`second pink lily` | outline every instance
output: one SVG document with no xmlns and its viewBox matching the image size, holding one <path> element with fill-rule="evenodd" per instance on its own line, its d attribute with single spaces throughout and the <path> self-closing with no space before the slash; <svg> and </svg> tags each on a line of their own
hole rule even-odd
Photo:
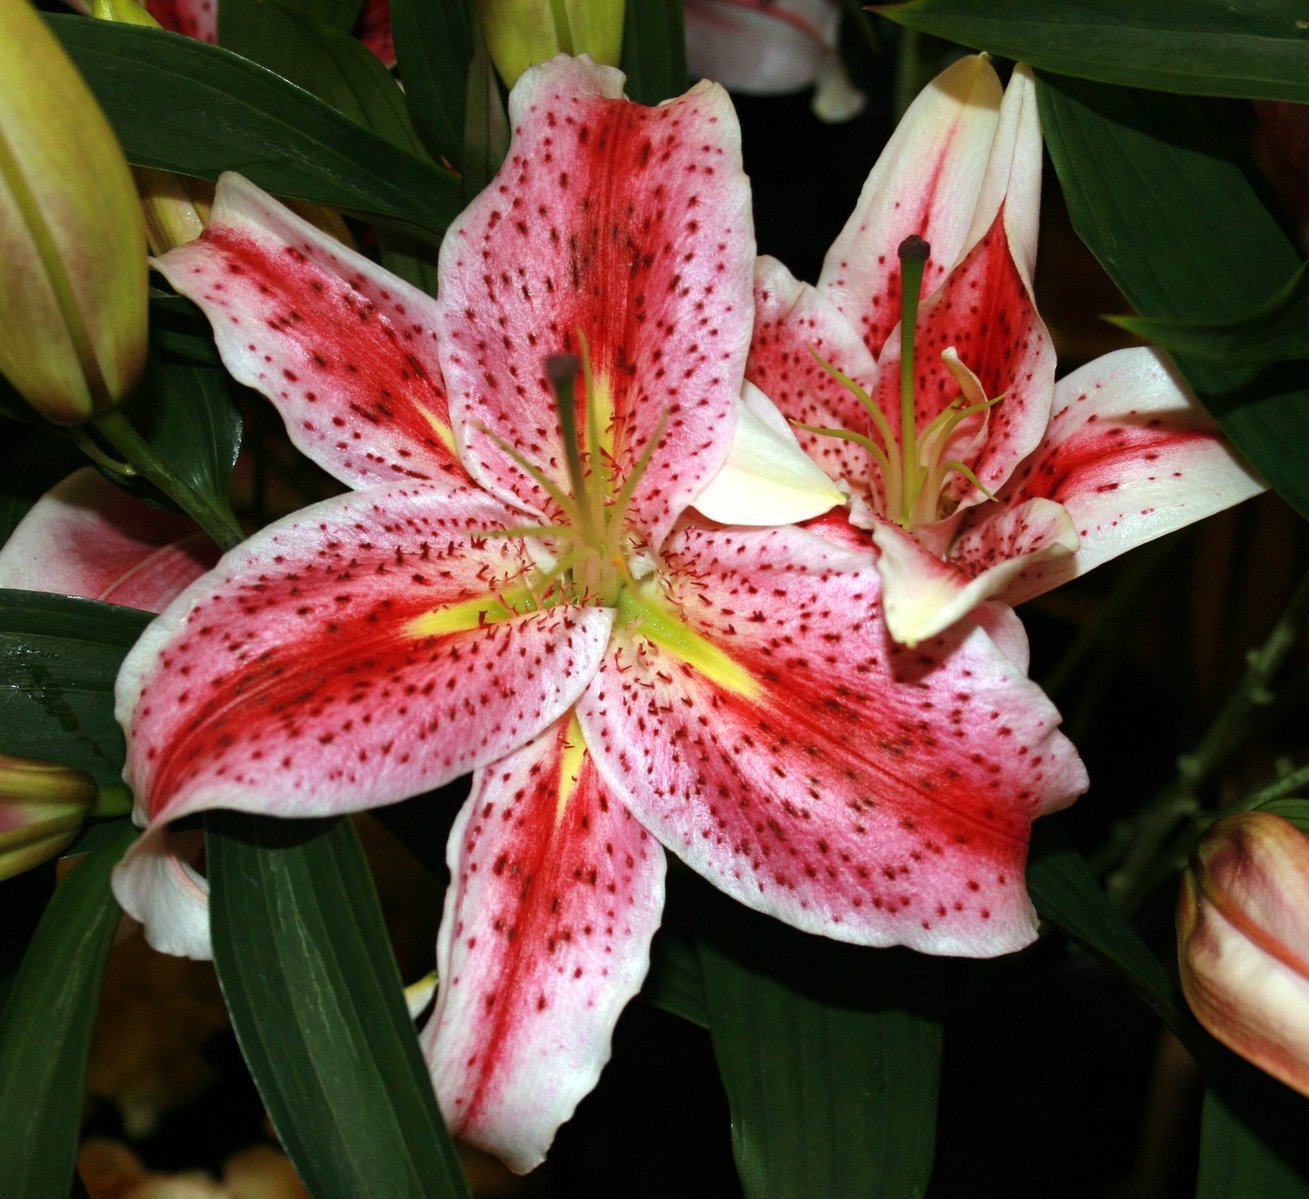
<svg viewBox="0 0 1309 1199">
<path fill-rule="evenodd" d="M 817 287 L 799 282 L 777 260 L 761 258 L 755 279 L 758 317 L 746 375 L 802 428 L 801 442 L 814 460 L 849 492 L 853 519 L 877 549 L 887 627 L 898 641 L 911 645 L 940 632 L 988 597 L 1017 604 L 1132 547 L 1240 501 L 1262 490 L 1158 351 L 1142 348 L 1109 354 L 1055 383 L 1054 349 L 1032 299 L 1040 195 L 1041 139 L 1032 75 L 1020 66 L 1005 90 L 984 55 L 949 67 L 912 105 L 866 182 L 854 213 L 827 255 Z M 723 487 L 698 504 L 707 514 L 730 521 L 748 504 Z"/>
</svg>

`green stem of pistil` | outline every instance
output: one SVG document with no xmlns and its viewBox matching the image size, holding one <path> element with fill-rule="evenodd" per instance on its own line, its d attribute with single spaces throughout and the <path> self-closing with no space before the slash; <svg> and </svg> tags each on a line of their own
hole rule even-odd
<svg viewBox="0 0 1309 1199">
<path fill-rule="evenodd" d="M 547 357 L 546 366 L 547 375 L 555 395 L 563 444 L 575 507 L 580 521 L 584 522 L 581 531 L 584 537 L 590 539 L 594 536 L 593 515 L 586 500 L 585 471 L 578 438 L 575 387 L 581 363 L 575 355 L 559 354 Z"/>
<path fill-rule="evenodd" d="M 916 505 L 920 483 L 917 456 L 914 349 L 917 314 L 923 274 L 930 251 L 928 243 L 920 237 L 911 234 L 898 247 L 901 275 L 900 377 L 901 425 L 900 429 L 902 488 L 900 524 L 908 529 Z"/>
<path fill-rule="evenodd" d="M 190 517 L 225 551 L 234 547 L 245 538 L 233 514 L 225 508 L 221 510 L 201 496 L 159 457 L 121 411 L 112 410 L 94 417 L 92 424 L 125 462 L 172 500 L 184 513 Z"/>
</svg>

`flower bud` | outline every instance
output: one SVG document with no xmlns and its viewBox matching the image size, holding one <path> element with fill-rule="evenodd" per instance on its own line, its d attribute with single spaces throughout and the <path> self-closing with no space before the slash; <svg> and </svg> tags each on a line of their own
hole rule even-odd
<svg viewBox="0 0 1309 1199">
<path fill-rule="evenodd" d="M 131 174 L 111 128 L 75 67 L 27 0 L 0 3 L 0 262 L 0 370 L 36 410 L 52 422 L 80 423 L 127 396 L 139 377 L 146 351 L 147 275 L 144 226 Z"/>
<path fill-rule="evenodd" d="M 511 87 L 528 67 L 547 60 L 560 53 L 589 55 L 598 63 L 617 66 L 621 54 L 624 13 L 624 0 L 480 0 L 478 5 L 489 54 L 506 86 Z"/>
<path fill-rule="evenodd" d="M 1188 1003 L 1203 1027 L 1227 1046 L 1299 1092 L 1309 1095 L 1309 840 L 1288 821 L 1267 811 L 1229 816 L 1215 823 L 1203 836 L 1183 877 L 1177 915 L 1181 983 Z"/>
<path fill-rule="evenodd" d="M 29 869 L 55 856 L 73 841 L 98 795 L 96 784 L 85 772 L 49 762 L 0 755 L 0 879 L 5 879 Z"/>
</svg>

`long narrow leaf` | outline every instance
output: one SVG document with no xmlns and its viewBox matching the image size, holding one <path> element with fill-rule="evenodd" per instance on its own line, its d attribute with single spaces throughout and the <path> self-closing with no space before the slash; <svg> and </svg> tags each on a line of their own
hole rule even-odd
<svg viewBox="0 0 1309 1199">
<path fill-rule="evenodd" d="M 1301 13 L 1283 0 L 1195 0 L 1164 6 L 1150 0 L 953 0 L 910 0 L 906 3 L 877 6 L 876 12 L 905 26 L 1028 63 L 1040 69 L 1110 83 L 1190 94 L 1309 100 L 1309 30 Z"/>
<path fill-rule="evenodd" d="M 431 153 L 461 168 L 464 144 L 467 73 L 474 46 L 468 0 L 391 0 L 390 10 L 399 70 L 415 127 Z"/>
<path fill-rule="evenodd" d="M 627 75 L 626 93 L 635 101 L 652 105 L 681 94 L 687 86 L 687 67 L 682 5 L 680 0 L 629 0 L 626 6 L 622 66 Z"/>
<path fill-rule="evenodd" d="M 24 1199 L 67 1199 L 72 1184 L 80 1127 L 86 1066 L 103 969 L 120 913 L 109 892 L 110 873 L 137 832 L 125 825 L 107 842 L 76 865 L 57 888 L 25 956 L 0 1018 L 0 1125 L 5 1131 L 5 1149 L 0 1152 L 0 1195 Z"/>
<path fill-rule="evenodd" d="M 1197 1199 L 1309 1199 L 1309 1139 L 1304 1136 L 1309 1120 L 1309 1101 L 1246 1063 L 1233 1058 L 1215 1073 L 1205 1094 L 1201 1131 Z"/>
<path fill-rule="evenodd" d="M 72 17 L 50 16 L 50 24 L 92 88 L 132 163 L 212 179 L 224 170 L 236 170 L 275 194 L 315 201 L 387 222 L 435 242 L 462 205 L 455 176 L 402 150 L 272 72 L 220 48 L 164 31 Z"/>
<path fill-rule="evenodd" d="M 933 1165 L 936 1102 L 942 1040 L 940 1023 L 922 1005 L 921 983 L 939 964 L 899 951 L 874 951 L 803 935 L 756 914 L 725 912 L 713 938 L 702 936 L 698 943 L 705 1006 L 716 1059 L 730 1103 L 735 1160 L 747 1199 L 793 1199 L 797 1196 L 839 1195 L 844 1199 L 922 1196 Z"/>
<path fill-rule="evenodd" d="M 240 1045 L 277 1132 L 311 1194 L 320 1199 L 444 1199 L 468 1194 L 402 999 L 401 985 L 367 868 L 348 818 L 295 822 L 224 812 L 207 817 L 206 848 L 211 891 L 212 938 L 218 975 Z"/>
</svg>

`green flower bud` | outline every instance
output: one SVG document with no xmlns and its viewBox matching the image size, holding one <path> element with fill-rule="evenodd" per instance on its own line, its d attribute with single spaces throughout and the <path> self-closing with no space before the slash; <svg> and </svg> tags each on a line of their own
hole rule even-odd
<svg viewBox="0 0 1309 1199">
<path fill-rule="evenodd" d="M 57 855 L 75 839 L 86 815 L 97 801 L 98 789 L 91 777 L 84 772 L 54 763 L 0 755 L 0 881 L 25 871 Z"/>
<path fill-rule="evenodd" d="M 511 87 L 529 66 L 545 61 L 560 53 L 587 54 L 600 64 L 617 65 L 621 54 L 624 13 L 624 0 L 479 0 L 479 9 L 488 50 L 497 70 L 507 86 Z"/>
<path fill-rule="evenodd" d="M 138 380 L 146 352 L 147 275 L 144 224 L 131 173 L 112 131 L 82 78 L 43 21 L 26 0 L 6 0 L 0 6 L 0 262 L 0 370 L 39 413 L 57 423 L 78 423 L 124 399 Z"/>
</svg>

